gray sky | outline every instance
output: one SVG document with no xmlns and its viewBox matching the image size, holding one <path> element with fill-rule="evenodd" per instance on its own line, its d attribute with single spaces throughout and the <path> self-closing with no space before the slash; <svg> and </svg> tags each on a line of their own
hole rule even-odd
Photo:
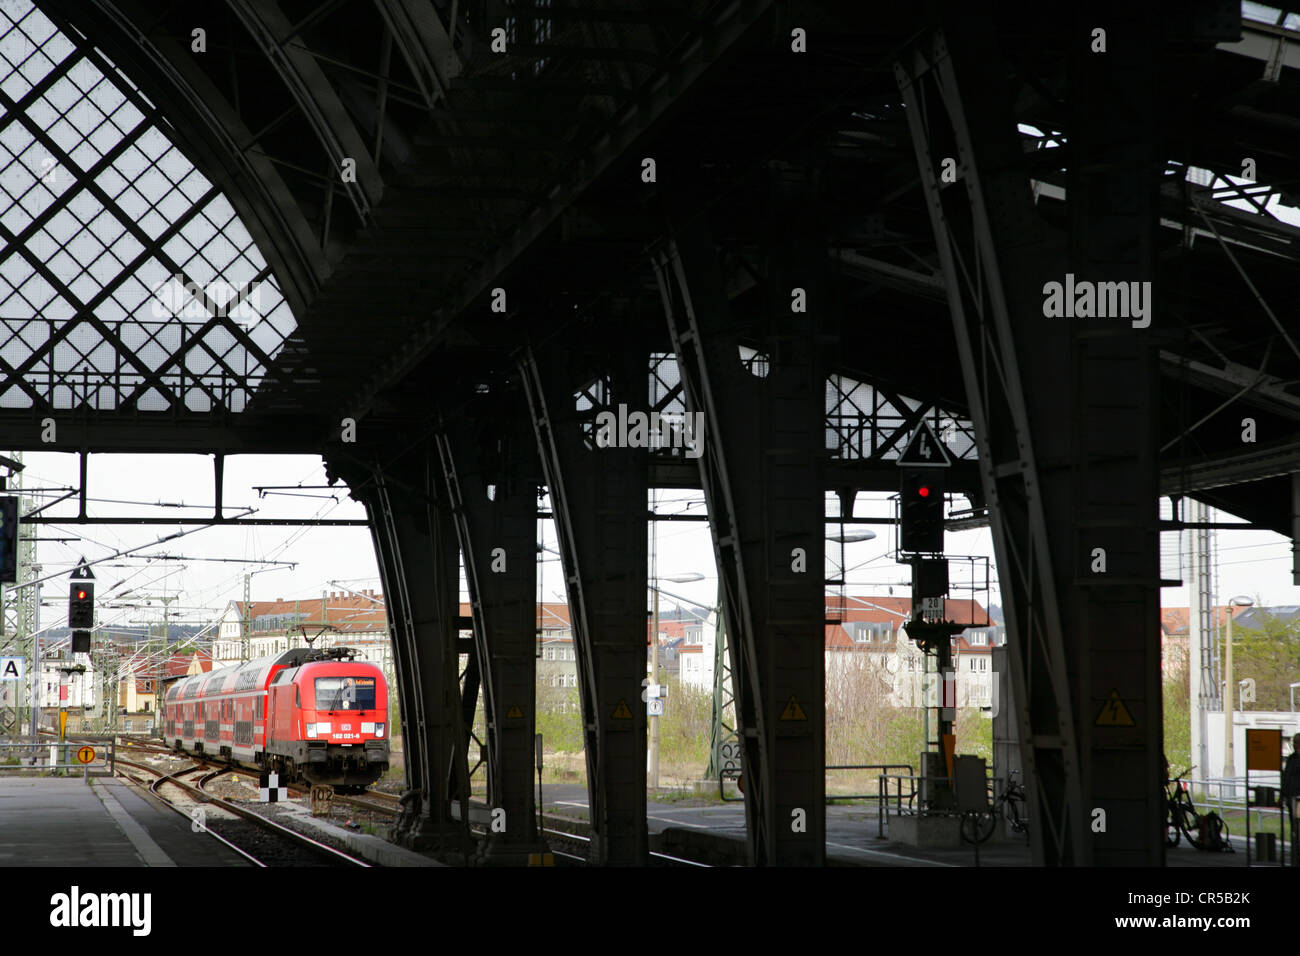
<svg viewBox="0 0 1300 956">
<path fill-rule="evenodd" d="M 211 527 L 95 567 L 100 625 L 162 618 L 159 601 L 144 605 L 149 595 L 183 595 L 172 607 L 175 620 L 207 622 L 217 616 L 229 600 L 242 598 L 243 574 L 251 571 L 253 599 L 316 598 L 332 579 L 352 588 L 379 587 L 377 567 L 367 528 L 261 527 Z M 90 456 L 88 513 L 94 516 L 175 516 L 210 511 L 213 499 L 212 459 L 193 455 Z M 321 459 L 307 456 L 234 456 L 226 459 L 224 507 L 227 515 L 243 506 L 255 508 L 257 517 L 292 517 L 364 518 L 364 509 L 346 496 L 346 490 L 302 492 L 313 495 L 335 494 L 339 501 L 270 495 L 259 500 L 254 484 L 325 484 Z M 73 525 L 57 523 L 37 526 L 40 538 L 76 538 L 70 543 L 39 542 L 37 555 L 44 574 L 70 571 L 82 554 L 90 561 L 124 548 L 148 544 L 181 529 L 178 525 L 152 526 Z M 25 455 L 24 489 L 76 486 L 78 480 L 76 455 L 43 453 Z M 59 626 L 66 621 L 66 576 L 44 585 L 42 624 Z M 163 553 L 191 558 L 270 559 L 298 562 L 296 567 L 187 560 L 145 560 L 143 556 Z M 132 588 L 141 605 L 138 609 L 102 609 L 105 594 L 122 581 L 118 594 Z M 76 514 L 74 500 L 50 508 L 53 515 Z M 139 505 L 128 502 L 159 502 L 200 506 L 189 509 Z"/>
<path fill-rule="evenodd" d="M 101 608 L 99 620 L 104 625 L 162 619 L 158 596 L 181 594 L 172 607 L 177 621 L 211 622 L 230 600 L 241 598 L 244 571 L 251 571 L 254 600 L 316 598 L 335 581 L 348 588 L 380 588 L 370 533 L 364 528 L 204 528 L 96 567 L 99 597 L 131 590 L 137 608 Z M 90 456 L 90 515 L 171 516 L 212 508 L 211 459 L 195 455 Z M 253 485 L 325 484 L 321 460 L 308 456 L 235 456 L 227 459 L 225 485 L 227 514 L 242 506 L 255 508 L 257 517 L 364 517 L 364 510 L 342 491 L 304 490 L 317 498 L 272 495 L 259 499 Z M 1290 583 L 1290 540 L 1268 532 L 1218 532 L 1221 601 L 1240 593 L 1274 604 L 1300 603 L 1300 589 Z M 703 574 L 703 581 L 663 584 L 662 609 L 672 607 L 674 595 L 704 606 L 715 605 L 718 585 L 708 527 L 705 522 L 657 522 L 657 564 L 662 577 Z M 91 561 L 123 548 L 146 545 L 178 530 L 179 526 L 79 526 L 57 523 L 38 527 L 40 538 L 73 537 L 70 543 L 40 541 L 37 555 L 43 574 L 69 571 L 83 554 Z M 873 525 L 877 539 L 844 544 L 849 594 L 908 594 L 908 569 L 892 561 L 893 528 Z M 69 454 L 43 453 L 25 455 L 24 489 L 76 486 L 77 457 Z M 983 529 L 947 535 L 948 555 L 992 556 L 990 531 Z M 42 626 L 61 626 L 66 620 L 66 576 L 44 585 Z M 561 601 L 564 585 L 557 556 L 547 550 L 539 567 L 539 599 Z M 699 492 L 660 491 L 658 509 L 662 513 L 704 514 Z M 888 495 L 862 495 L 857 512 L 886 515 L 893 509 Z M 202 561 L 197 558 L 270 559 L 298 562 L 296 567 Z M 840 544 L 827 542 L 827 578 L 838 577 Z M 1162 591 L 1163 606 L 1187 605 L 1186 587 Z M 991 593 L 975 592 L 978 601 L 1002 604 L 993 568 Z M 75 513 L 75 500 L 50 508 L 52 515 Z M 1172 562 L 1177 536 L 1167 532 L 1161 537 Z M 548 547 L 555 548 L 554 526 L 546 522 L 543 532 Z M 186 560 L 145 560 L 144 555 L 184 555 Z M 953 580 L 964 576 L 954 565 Z"/>
</svg>

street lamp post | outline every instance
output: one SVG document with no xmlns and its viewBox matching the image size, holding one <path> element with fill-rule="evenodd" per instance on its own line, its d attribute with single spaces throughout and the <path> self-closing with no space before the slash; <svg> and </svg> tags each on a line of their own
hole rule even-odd
<svg viewBox="0 0 1300 956">
<path fill-rule="evenodd" d="M 1249 607 L 1253 605 L 1253 600 L 1243 595 L 1229 599 L 1226 619 L 1224 708 L 1225 718 L 1225 754 L 1223 776 L 1227 779 L 1235 777 L 1235 760 L 1233 742 L 1233 693 L 1234 689 L 1232 624 L 1233 620 L 1232 607 Z"/>
<path fill-rule="evenodd" d="M 652 587 L 653 601 L 651 647 L 651 670 L 650 683 L 658 685 L 659 653 L 658 627 L 659 623 L 659 581 L 666 581 L 676 583 L 684 583 L 703 580 L 705 575 L 693 572 L 671 576 L 657 576 Z M 660 731 L 658 715 L 652 714 L 648 716 L 649 726 L 649 786 L 656 791 L 659 786 L 659 767 Z"/>
</svg>

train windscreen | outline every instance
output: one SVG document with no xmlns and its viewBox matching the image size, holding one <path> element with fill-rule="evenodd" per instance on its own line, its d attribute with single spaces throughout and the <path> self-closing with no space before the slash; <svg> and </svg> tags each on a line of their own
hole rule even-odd
<svg viewBox="0 0 1300 956">
<path fill-rule="evenodd" d="M 365 710 L 374 709 L 376 700 L 376 678 L 372 676 L 334 676 L 315 678 L 315 697 L 317 710 Z"/>
</svg>

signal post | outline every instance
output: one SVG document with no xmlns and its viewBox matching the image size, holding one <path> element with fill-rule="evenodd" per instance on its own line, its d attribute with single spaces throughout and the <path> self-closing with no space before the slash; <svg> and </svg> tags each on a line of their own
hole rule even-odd
<svg viewBox="0 0 1300 956">
<path fill-rule="evenodd" d="M 967 626 L 945 619 L 945 599 L 949 589 L 948 564 L 944 554 L 944 514 L 947 473 L 952 459 L 925 422 L 919 425 L 897 463 L 900 469 L 899 538 L 899 562 L 910 564 L 912 571 L 912 617 L 906 625 L 908 636 L 920 646 L 927 657 L 934 655 L 939 683 L 936 738 L 926 740 L 927 752 L 922 755 L 923 800 L 936 809 L 954 806 L 952 784 L 955 743 L 956 689 L 952 661 L 951 638 Z"/>
</svg>

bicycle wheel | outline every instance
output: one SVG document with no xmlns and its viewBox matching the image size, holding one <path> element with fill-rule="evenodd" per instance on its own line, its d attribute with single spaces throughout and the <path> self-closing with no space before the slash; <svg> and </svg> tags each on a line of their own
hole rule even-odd
<svg viewBox="0 0 1300 956">
<path fill-rule="evenodd" d="M 1166 842 L 1169 847 L 1176 847 L 1180 841 L 1180 826 L 1177 819 L 1174 815 L 1172 807 L 1167 808 L 1166 821 Z"/>
<path fill-rule="evenodd" d="M 1201 842 L 1200 836 L 1201 818 L 1189 801 L 1180 801 L 1176 808 L 1175 820 L 1190 844 L 1199 849 Z"/>
<path fill-rule="evenodd" d="M 982 844 L 992 835 L 995 825 L 995 817 L 990 811 L 967 811 L 961 818 L 960 827 L 961 837 L 968 843 Z"/>
</svg>

